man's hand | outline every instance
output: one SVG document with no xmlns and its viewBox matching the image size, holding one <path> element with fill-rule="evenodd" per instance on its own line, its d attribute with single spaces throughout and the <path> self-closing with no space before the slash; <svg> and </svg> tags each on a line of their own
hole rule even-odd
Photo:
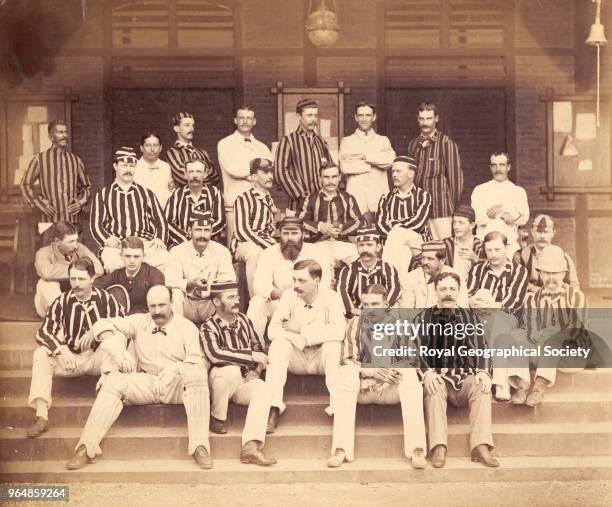
<svg viewBox="0 0 612 507">
<path fill-rule="evenodd" d="M 307 345 L 306 340 L 303 338 L 298 334 L 294 334 L 292 335 L 287 337 L 287 339 L 291 342 L 293 346 L 299 350 L 303 350 Z"/>
<path fill-rule="evenodd" d="M 479 371 L 477 374 L 477 378 L 482 392 L 484 394 L 489 394 L 491 391 L 491 386 L 492 382 L 490 377 L 487 373 L 483 371 Z"/>
<path fill-rule="evenodd" d="M 188 292 L 193 290 L 194 289 L 199 289 L 201 290 L 206 289 L 207 285 L 206 281 L 201 278 L 188 279 L 186 288 Z"/>
<path fill-rule="evenodd" d="M 373 375 L 376 380 L 384 382 L 391 384 L 399 383 L 401 379 L 401 373 L 396 370 L 389 368 L 377 368 Z"/>
<path fill-rule="evenodd" d="M 339 227 L 328 222 L 319 222 L 318 227 L 317 227 L 320 233 L 336 238 L 342 231 L 341 227 Z"/>
<path fill-rule="evenodd" d="M 170 182 L 168 184 L 168 190 L 170 191 L 174 191 L 176 187 L 174 180 L 170 180 Z"/>
<path fill-rule="evenodd" d="M 425 374 L 423 381 L 423 385 L 427 394 L 431 396 L 436 394 L 441 387 L 444 382 L 442 376 L 438 373 L 434 371 L 430 371 Z"/>
<path fill-rule="evenodd" d="M 159 374 L 155 382 L 154 389 L 158 395 L 160 399 L 163 398 L 169 387 L 176 377 L 181 375 L 177 367 L 177 362 L 168 366 L 163 370 Z"/>
<path fill-rule="evenodd" d="M 159 238 L 153 238 L 150 243 L 150 249 L 157 250 L 164 250 L 167 248 L 166 247 L 163 241 Z"/>
<path fill-rule="evenodd" d="M 254 351 L 252 353 L 252 360 L 260 365 L 262 370 L 266 367 L 268 362 L 268 358 L 266 354 L 262 352 Z"/>
<path fill-rule="evenodd" d="M 57 210 L 53 207 L 49 201 L 41 197 L 39 199 L 42 207 L 42 211 L 47 215 L 50 216 L 55 214 Z"/>
<path fill-rule="evenodd" d="M 115 363 L 121 373 L 132 373 L 136 371 L 136 363 L 134 359 L 130 353 L 124 349 L 114 351 L 114 357 Z"/>
<path fill-rule="evenodd" d="M 469 248 L 459 248 L 458 253 L 460 258 L 463 259 L 468 260 L 474 263 L 478 261 L 479 259 L 478 255 L 471 249 Z"/>
<path fill-rule="evenodd" d="M 92 346 L 95 340 L 94 335 L 92 330 L 91 329 L 85 333 L 78 341 L 80 348 L 81 352 L 92 348 Z"/>
<path fill-rule="evenodd" d="M 105 246 L 111 247 L 113 248 L 117 248 L 121 246 L 121 242 L 120 239 L 114 236 L 110 236 L 105 242 Z"/>
<path fill-rule="evenodd" d="M 505 212 L 501 214 L 500 217 L 508 226 L 513 225 L 515 220 L 509 212 Z"/>
<path fill-rule="evenodd" d="M 497 217 L 503 210 L 503 206 L 500 204 L 492 206 L 491 207 L 487 209 L 487 214 L 488 218 L 492 219 Z"/>
<path fill-rule="evenodd" d="M 77 368 L 77 361 L 75 356 L 71 350 L 66 346 L 62 346 L 58 355 L 57 358 L 60 364 L 63 369 L 69 372 L 76 372 Z"/>
<path fill-rule="evenodd" d="M 258 369 L 254 369 L 256 370 L 249 370 L 245 376 L 244 381 L 247 382 L 261 378 L 260 377 L 260 373 Z"/>
<path fill-rule="evenodd" d="M 284 330 L 287 331 L 298 334 L 300 334 L 301 330 L 301 327 L 295 319 L 281 319 L 281 323 Z"/>
<path fill-rule="evenodd" d="M 80 212 L 82 207 L 81 203 L 76 200 L 73 200 L 67 208 L 67 211 L 71 214 L 75 214 Z"/>
<path fill-rule="evenodd" d="M 352 315 L 355 316 L 360 316 L 362 312 L 363 311 L 359 308 L 352 308 L 351 311 Z"/>
<path fill-rule="evenodd" d="M 276 288 L 272 290 L 270 294 L 270 299 L 273 300 L 277 300 L 281 298 L 282 292 L 280 289 L 276 289 Z"/>
<path fill-rule="evenodd" d="M 529 283 L 527 288 L 527 292 L 531 292 L 536 293 L 541 287 L 538 286 L 538 285 L 531 283 Z"/>
</svg>

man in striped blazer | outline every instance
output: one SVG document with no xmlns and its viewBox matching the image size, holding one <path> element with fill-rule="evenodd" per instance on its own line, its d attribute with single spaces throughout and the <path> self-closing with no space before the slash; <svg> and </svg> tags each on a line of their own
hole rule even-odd
<svg viewBox="0 0 612 507">
<path fill-rule="evenodd" d="M 79 224 L 81 210 L 91 197 L 91 184 L 84 167 L 82 160 L 68 149 L 69 141 L 68 125 L 62 120 L 53 120 L 48 127 L 48 133 L 52 146 L 48 149 L 43 151 L 35 156 L 31 161 L 22 179 L 21 186 L 23 197 L 31 207 L 38 209 L 42 215 L 42 222 L 56 223 L 61 220 L 75 224 Z M 40 182 L 40 195 L 36 195 L 34 188 L 36 182 Z"/>
<path fill-rule="evenodd" d="M 340 271 L 337 289 L 342 298 L 347 318 L 359 315 L 361 311 L 361 295 L 367 287 L 373 284 L 382 285 L 387 290 L 389 308 L 395 306 L 401 294 L 400 282 L 397 270 L 390 264 L 379 258 L 382 248 L 378 231 L 374 226 L 366 226 L 357 230 L 356 241 L 359 258 L 346 266 Z"/>
<path fill-rule="evenodd" d="M 417 113 L 417 121 L 422 134 L 408 143 L 408 154 L 416 159 L 417 169 L 415 184 L 428 192 L 432 198 L 432 206 L 429 221 L 433 237 L 440 240 L 451 235 L 451 217 L 455 208 L 458 204 L 463 190 L 463 175 L 458 146 L 449 136 L 436 129 L 439 118 L 437 104 L 430 102 L 424 102 L 419 105 Z"/>
<path fill-rule="evenodd" d="M 483 246 L 482 241 L 473 234 L 475 223 L 475 214 L 471 206 L 464 204 L 460 204 L 453 210 L 452 225 L 453 235 L 443 239 L 446 250 L 446 264 L 454 269 L 466 280 L 470 270 L 475 263 L 486 259 Z"/>
<path fill-rule="evenodd" d="M 224 242 L 222 236 L 225 232 L 226 226 L 223 197 L 221 191 L 217 187 L 204 183 L 205 165 L 200 159 L 195 158 L 186 162 L 185 167 L 187 184 L 174 190 L 167 203 L 164 212 L 168 225 L 169 234 L 168 249 L 189 240 L 189 230 L 191 223 L 209 212 L 212 217 L 212 234 L 215 241 Z"/>
<path fill-rule="evenodd" d="M 474 356 L 453 352 L 453 346 L 463 345 L 469 350 L 487 348 L 486 336 L 478 331 L 478 319 L 472 311 L 457 307 L 457 296 L 462 282 L 456 273 L 442 273 L 435 279 L 435 287 L 437 295 L 437 305 L 422 312 L 414 321 L 435 325 L 422 328 L 417 339 L 417 351 L 424 347 L 430 350 L 449 353 L 436 358 L 420 352 L 420 374 L 423 382 L 425 414 L 431 461 L 434 468 L 444 468 L 448 446 L 447 407 L 448 402 L 457 407 L 469 406 L 471 459 L 475 462 L 480 462 L 489 467 L 498 467 L 500 463 L 490 452 L 494 446 L 491 423 L 491 377 L 489 369 L 489 360 L 483 355 Z M 456 330 L 470 327 L 476 331 L 466 334 L 459 342 L 455 332 L 451 334 L 438 332 L 439 324 L 444 329 L 451 325 Z"/>
<path fill-rule="evenodd" d="M 348 264 L 357 259 L 358 255 L 355 245 L 350 239 L 365 222 L 354 197 L 348 193 L 339 189 L 340 177 L 340 170 L 334 162 L 329 162 L 320 168 L 321 188 L 307 197 L 299 214 L 304 223 L 304 227 L 310 242 L 315 242 L 320 247 L 326 249 L 326 255 L 334 260 L 336 266 L 341 263 Z"/>
<path fill-rule="evenodd" d="M 326 141 L 316 132 L 318 124 L 318 103 L 311 99 L 301 99 L 296 106 L 296 111 L 299 121 L 299 126 L 295 131 L 283 137 L 280 141 L 275 156 L 275 179 L 289 198 L 288 209 L 298 213 L 305 198 L 312 193 L 318 191 L 320 187 L 319 168 L 332 160 Z"/>
<path fill-rule="evenodd" d="M 541 251 L 536 264 L 543 286 L 535 292 L 527 293 L 521 328 L 514 333 L 517 338 L 516 345 L 548 345 L 559 347 L 564 346 L 590 348 L 590 339 L 585 328 L 585 321 L 587 305 L 586 297 L 581 290 L 565 282 L 568 269 L 565 252 L 559 246 L 549 245 Z M 535 375 L 532 383 L 528 363 L 524 367 L 514 364 L 518 361 L 513 359 L 513 367 L 508 368 L 509 382 L 515 389 L 511 399 L 512 404 L 523 404 L 533 407 L 540 405 L 546 389 L 553 386 L 555 382 L 559 357 L 539 359 Z M 575 367 L 568 370 L 574 372 L 584 367 L 586 360 L 581 364 L 579 359 L 571 358 L 570 363 Z"/>
<path fill-rule="evenodd" d="M 116 175 L 115 181 L 109 186 L 102 188 L 95 196 L 90 216 L 91 235 L 101 248 L 101 258 L 107 273 L 124 266 L 120 253 L 121 241 L 129 236 L 141 237 L 145 245 L 145 262 L 158 268 L 162 271 L 168 258 L 166 247 L 168 228 L 165 216 L 157 199 L 152 191 L 134 183 L 134 173 L 137 160 L 134 150 L 128 147 L 123 147 L 116 151 L 113 164 Z"/>
<path fill-rule="evenodd" d="M 123 309 L 112 296 L 105 291 L 93 287 L 95 272 L 94 263 L 87 257 L 80 257 L 70 263 L 68 270 L 71 289 L 63 293 L 52 303 L 36 336 L 39 347 L 34 351 L 31 386 L 27 404 L 36 410 L 36 419 L 27 431 L 28 437 L 34 438 L 49 430 L 48 411 L 52 404 L 52 380 L 54 376 L 75 377 L 86 375 L 97 375 L 109 365 L 110 359 L 93 338 L 92 327 L 99 318 L 123 316 Z"/>
<path fill-rule="evenodd" d="M 211 286 L 211 299 L 215 308 L 215 313 L 203 323 L 200 329 L 200 339 L 204 354 L 211 366 L 209 377 L 212 404 L 210 428 L 214 433 L 223 434 L 228 433 L 225 425 L 229 401 L 248 407 L 242 438 L 241 462 L 267 466 L 277 463 L 275 459 L 266 458 L 262 451 L 265 441 L 267 423 L 271 400 L 270 388 L 260 377 L 267 364 L 264 339 L 257 335 L 249 318 L 245 315 L 239 312 L 238 282 L 230 282 L 218 281 Z"/>
<path fill-rule="evenodd" d="M 412 251 L 409 244 L 414 243 L 418 235 L 425 241 L 431 240 L 428 223 L 428 218 L 430 214 L 432 198 L 428 192 L 414 184 L 417 167 L 416 162 L 413 158 L 405 156 L 397 156 L 394 161 L 392 168 L 392 176 L 394 189 L 381 197 L 376 215 L 376 225 L 381 233 L 386 239 L 382 258 L 393 265 L 400 274 L 407 272 L 409 268 L 412 256 Z"/>
<path fill-rule="evenodd" d="M 177 137 L 175 144 L 167 150 L 166 155 L 167 160 L 170 165 L 173 179 L 177 188 L 181 187 L 187 184 L 186 164 L 189 160 L 196 158 L 202 161 L 205 167 L 204 178 L 204 183 L 215 186 L 219 186 L 220 182 L 219 176 L 208 154 L 204 149 L 193 146 L 193 140 L 195 128 L 195 120 L 193 115 L 188 112 L 179 112 L 172 118 L 173 124 L 173 128 Z"/>
<path fill-rule="evenodd" d="M 254 295 L 253 281 L 258 259 L 264 249 L 278 242 L 274 236 L 276 225 L 276 216 L 278 212 L 270 193 L 273 185 L 273 176 L 274 166 L 271 160 L 263 158 L 254 158 L 249 162 L 250 177 L 252 186 L 249 190 L 238 195 L 234 203 L 232 216 L 234 220 L 233 229 L 233 235 L 230 247 L 236 260 L 245 262 L 247 283 L 250 297 Z"/>
</svg>

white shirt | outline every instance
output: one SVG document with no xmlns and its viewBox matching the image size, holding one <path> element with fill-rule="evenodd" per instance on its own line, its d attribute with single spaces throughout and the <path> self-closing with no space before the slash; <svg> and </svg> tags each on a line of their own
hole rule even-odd
<svg viewBox="0 0 612 507">
<path fill-rule="evenodd" d="M 207 247 L 200 256 L 190 240 L 176 246 L 170 250 L 170 260 L 166 265 L 165 272 L 166 284 L 170 287 L 179 289 L 186 293 L 187 281 L 194 278 L 200 278 L 209 281 L 235 281 L 235 275 L 230 252 L 226 247 L 214 241 L 210 240 Z"/>
<path fill-rule="evenodd" d="M 340 146 L 340 159 L 341 169 L 343 173 L 352 175 L 372 172 L 373 166 L 391 166 L 396 155 L 388 138 L 378 134 L 372 129 L 366 133 L 358 129 L 352 135 L 342 138 Z M 356 155 L 366 155 L 366 160 L 356 160 L 352 158 Z M 373 168 L 375 169 L 384 170 L 377 167 Z"/>
<path fill-rule="evenodd" d="M 511 234 L 508 240 L 514 243 L 518 236 L 518 226 L 526 224 L 529 219 L 529 208 L 527 195 L 524 189 L 509 180 L 500 182 L 492 180 L 474 187 L 471 197 L 471 205 L 475 212 L 477 228 L 477 236 L 482 240 L 487 231 L 498 230 L 506 235 Z M 502 213 L 507 212 L 512 216 L 515 224 L 508 226 L 500 218 L 490 219 L 487 215 L 487 210 L 494 205 L 502 205 Z M 493 219 L 497 221 L 490 225 Z"/>
<path fill-rule="evenodd" d="M 168 186 L 173 180 L 171 174 L 171 169 L 169 164 L 159 158 L 154 164 L 150 164 L 142 157 L 137 161 L 134 176 L 134 181 L 142 186 L 151 190 L 157 198 L 162 208 L 164 208 L 168 199 L 171 195 L 171 191 Z"/>
<path fill-rule="evenodd" d="M 268 333 L 270 340 L 278 338 L 289 338 L 298 334 L 282 329 L 282 319 L 295 320 L 300 328 L 299 336 L 304 340 L 306 346 L 316 346 L 329 341 L 343 341 L 346 324 L 344 316 L 344 307 L 340 295 L 333 290 L 324 288 L 319 285 L 318 293 L 314 301 L 308 305 L 294 290 L 288 290 L 284 292 L 280 299 L 274 314 L 270 322 Z"/>
<path fill-rule="evenodd" d="M 331 285 L 331 264 L 334 260 L 326 256 L 327 252 L 325 248 L 313 243 L 303 243 L 301 252 L 295 261 L 288 260 L 282 255 L 280 244 L 276 244 L 269 247 L 262 252 L 258 260 L 254 278 L 254 293 L 263 297 L 266 299 L 270 299 L 271 292 L 275 289 L 283 290 L 293 287 L 293 268 L 294 264 L 302 260 L 312 259 L 319 263 L 322 269 L 322 279 L 319 287 L 329 288 Z"/>
<path fill-rule="evenodd" d="M 242 134 L 236 130 L 234 133 L 220 140 L 217 146 L 218 158 L 222 174 L 224 189 L 224 200 L 226 208 L 232 207 L 237 196 L 251 188 L 251 183 L 246 179 L 250 173 L 249 163 L 252 159 L 259 158 L 265 158 L 273 161 L 272 155 L 268 147 L 263 143 L 259 141 L 251 134 L 247 139 L 251 141 L 246 141 Z"/>
<path fill-rule="evenodd" d="M 122 318 L 101 319 L 96 322 L 92 328 L 93 333 L 96 338 L 105 331 L 115 331 L 115 336 L 110 340 L 118 340 L 123 348 L 127 347 L 128 339 L 133 339 L 138 366 L 138 370 L 157 375 L 167 367 L 178 362 L 182 362 L 200 365 L 204 365 L 198 330 L 192 322 L 179 315 L 175 315 L 163 328 L 165 335 L 161 332 L 152 333 L 158 326 L 148 314 L 135 314 Z M 104 346 L 108 346 L 105 339 Z"/>
<path fill-rule="evenodd" d="M 432 307 L 438 303 L 434 282 L 429 283 L 431 278 L 430 275 L 426 274 L 420 266 L 400 277 L 400 284 L 402 288 L 402 293 L 400 299 L 400 308 L 413 308 L 422 309 Z M 446 265 L 442 265 L 442 272 L 446 272 L 458 274 L 461 280 L 457 301 L 457 306 L 461 308 L 469 308 L 468 301 L 467 282 L 465 278 L 454 269 Z"/>
</svg>

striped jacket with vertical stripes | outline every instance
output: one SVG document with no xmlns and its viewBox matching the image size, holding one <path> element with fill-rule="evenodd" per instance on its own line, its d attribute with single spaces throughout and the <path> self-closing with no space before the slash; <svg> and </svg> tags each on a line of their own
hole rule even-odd
<svg viewBox="0 0 612 507">
<path fill-rule="evenodd" d="M 380 259 L 378 259 L 375 265 L 370 269 L 365 268 L 359 259 L 349 264 L 344 266 L 340 272 L 337 290 L 341 296 L 347 315 L 351 313 L 352 308 L 360 308 L 361 302 L 360 296 L 367 287 L 372 284 L 382 284 L 387 290 L 388 294 L 387 299 L 389 306 L 394 306 L 397 302 L 401 294 L 401 290 L 398 272 L 392 265 Z"/>
<path fill-rule="evenodd" d="M 169 234 L 169 248 L 189 240 L 189 228 L 192 222 L 198 219 L 205 212 L 210 212 L 213 220 L 212 229 L 213 238 L 225 229 L 226 223 L 222 193 L 218 188 L 210 185 L 204 184 L 197 202 L 193 198 L 188 185 L 175 189 L 168 200 L 165 207 L 164 212 L 168 224 Z"/>
<path fill-rule="evenodd" d="M 231 246 L 232 253 L 234 253 L 239 243 L 250 242 L 264 249 L 277 243 L 273 236 L 275 231 L 275 217 L 274 213 L 276 208 L 270 194 L 264 194 L 252 188 L 237 197 L 233 207 L 234 221 L 234 235 L 232 239 Z"/>
<path fill-rule="evenodd" d="M 256 364 L 252 359 L 252 352 L 265 352 L 265 344 L 255 331 L 251 321 L 244 313 L 237 313 L 232 323 L 228 323 L 217 314 L 212 315 L 202 325 L 200 329 L 200 339 L 205 356 L 213 366 L 237 365 L 241 367 L 243 375 Z"/>
<path fill-rule="evenodd" d="M 431 218 L 450 217 L 455 207 L 459 202 L 463 189 L 463 173 L 461 167 L 461 161 L 457 144 L 448 136 L 436 130 L 424 145 L 425 137 L 419 136 L 408 143 L 408 153 L 416 159 L 417 165 L 415 180 L 415 185 L 424 188 L 432 195 L 432 203 Z"/>
<path fill-rule="evenodd" d="M 94 323 L 102 318 L 123 317 L 124 313 L 123 309 L 111 294 L 102 289 L 93 287 L 90 299 L 86 302 L 79 301 L 72 290 L 63 293 L 52 303 L 36 336 L 36 340 L 39 345 L 46 348 L 49 354 L 54 354 L 61 345 L 67 345 L 70 350 L 75 353 L 81 352 L 79 341 L 87 331 L 91 330 Z"/>
<path fill-rule="evenodd" d="M 325 140 L 316 133 L 309 135 L 306 130 L 300 125 L 295 131 L 282 138 L 275 155 L 275 165 L 274 178 L 289 197 L 292 202 L 296 203 L 312 193 L 320 190 L 320 168 L 327 162 L 331 162 L 332 158 Z"/>
<path fill-rule="evenodd" d="M 83 162 L 78 156 L 67 150 L 63 150 L 53 146 L 48 149 L 37 154 L 31 161 L 22 179 L 21 188 L 23 196 L 30 206 L 37 208 L 47 217 L 47 221 L 56 223 L 61 219 L 78 225 L 81 213 L 71 214 L 66 210 L 74 199 L 84 205 L 91 198 L 91 183 L 85 172 Z M 47 215 L 40 197 L 35 194 L 33 187 L 38 180 L 42 197 L 50 203 L 57 212 L 52 215 Z"/>
<path fill-rule="evenodd" d="M 204 184 L 219 186 L 220 182 L 219 175 L 207 152 L 203 149 L 195 147 L 191 144 L 184 144 L 177 140 L 175 144 L 166 151 L 166 161 L 170 164 L 172 176 L 178 188 L 187 184 L 185 165 L 189 160 L 196 159 L 201 160 L 207 169 L 212 170 L 212 174 L 204 179 Z"/>
<path fill-rule="evenodd" d="M 502 307 L 506 309 L 515 310 L 522 308 L 524 304 L 528 285 L 528 274 L 526 268 L 520 264 L 513 262 L 507 261 L 503 271 L 498 277 L 492 271 L 488 261 L 483 261 L 475 264 L 469 272 L 468 277 L 468 292 L 471 297 L 480 289 L 486 289 L 490 290 L 496 302 L 501 303 Z"/>
<path fill-rule="evenodd" d="M 349 236 L 353 235 L 365 222 L 354 196 L 342 190 L 338 190 L 335 196 L 330 200 L 323 191 L 318 191 L 309 195 L 305 201 L 299 214 L 304 223 L 304 228 L 309 234 L 309 241 L 316 241 L 329 239 L 329 236 L 324 235 L 319 232 L 317 227 L 319 222 L 328 223 L 340 223 L 342 226 L 342 230 L 337 239 L 347 241 Z"/>
<path fill-rule="evenodd" d="M 133 182 L 127 191 L 123 191 L 116 181 L 109 186 L 103 188 L 95 195 L 90 217 L 90 225 L 92 237 L 102 248 L 110 236 L 114 236 L 120 239 L 124 239 L 129 236 L 137 236 L 144 240 L 159 238 L 166 244 L 168 229 L 166 219 L 159 203 L 152 191 Z"/>
<path fill-rule="evenodd" d="M 397 187 L 381 197 L 379 201 L 376 216 L 376 226 L 385 238 L 395 225 L 399 225 L 404 228 L 411 229 L 422 235 L 424 240 L 431 239 L 428 224 L 428 219 L 430 215 L 431 203 L 431 195 L 426 191 L 419 187 L 413 186 L 406 197 L 400 196 L 399 191 Z"/>
</svg>

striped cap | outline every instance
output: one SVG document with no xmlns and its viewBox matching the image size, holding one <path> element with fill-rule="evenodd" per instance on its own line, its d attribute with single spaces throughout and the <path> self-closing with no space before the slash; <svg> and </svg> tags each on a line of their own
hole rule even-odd
<svg viewBox="0 0 612 507">
<path fill-rule="evenodd" d="M 370 241 L 374 240 L 376 241 L 380 241 L 380 236 L 379 232 L 376 227 L 372 226 L 363 226 L 358 229 L 356 233 L 356 241 Z"/>
<path fill-rule="evenodd" d="M 270 171 L 274 170 L 274 165 L 272 161 L 268 159 L 264 158 L 254 158 L 249 162 L 250 174 L 255 174 L 259 170 L 266 171 Z"/>
<path fill-rule="evenodd" d="M 172 119 L 174 125 L 179 125 L 181 120 L 187 118 L 195 119 L 194 118 L 194 117 L 191 113 L 187 112 L 178 112 Z"/>
<path fill-rule="evenodd" d="M 475 213 L 473 209 L 470 205 L 464 204 L 460 204 L 453 210 L 453 216 L 459 216 L 467 218 L 471 222 L 475 222 Z"/>
<path fill-rule="evenodd" d="M 303 99 L 299 101 L 298 101 L 296 105 L 296 113 L 300 114 L 305 108 L 311 107 L 318 107 L 319 106 L 317 101 L 313 99 Z"/>
<path fill-rule="evenodd" d="M 238 282 L 234 281 L 223 281 L 219 280 L 221 281 L 216 281 L 212 283 L 210 289 L 211 295 L 217 293 L 228 291 L 234 291 L 238 289 Z"/>
<path fill-rule="evenodd" d="M 136 163 L 137 159 L 135 151 L 130 147 L 122 147 L 117 149 L 114 155 L 114 160 L 115 162 L 119 161 L 131 163 Z"/>
<path fill-rule="evenodd" d="M 395 158 L 393 162 L 394 163 L 400 162 L 409 164 L 413 169 L 417 169 L 417 164 L 415 159 L 411 157 L 403 155 L 400 155 Z"/>
<path fill-rule="evenodd" d="M 533 222 L 533 226 L 537 232 L 545 232 L 548 230 L 554 230 L 554 220 L 549 215 L 541 214 L 536 216 Z"/>
<path fill-rule="evenodd" d="M 197 213 L 192 213 L 190 217 L 190 226 L 196 225 L 197 226 L 212 226 L 213 222 L 212 215 L 210 211 L 205 211 Z"/>
<path fill-rule="evenodd" d="M 278 225 L 279 231 L 283 229 L 298 229 L 303 230 L 303 222 L 300 218 L 296 217 L 287 217 L 287 216 L 280 221 Z"/>
<path fill-rule="evenodd" d="M 443 241 L 427 241 L 429 242 L 424 242 L 422 245 L 422 251 L 423 253 L 428 252 L 444 252 L 447 250 Z"/>
</svg>

